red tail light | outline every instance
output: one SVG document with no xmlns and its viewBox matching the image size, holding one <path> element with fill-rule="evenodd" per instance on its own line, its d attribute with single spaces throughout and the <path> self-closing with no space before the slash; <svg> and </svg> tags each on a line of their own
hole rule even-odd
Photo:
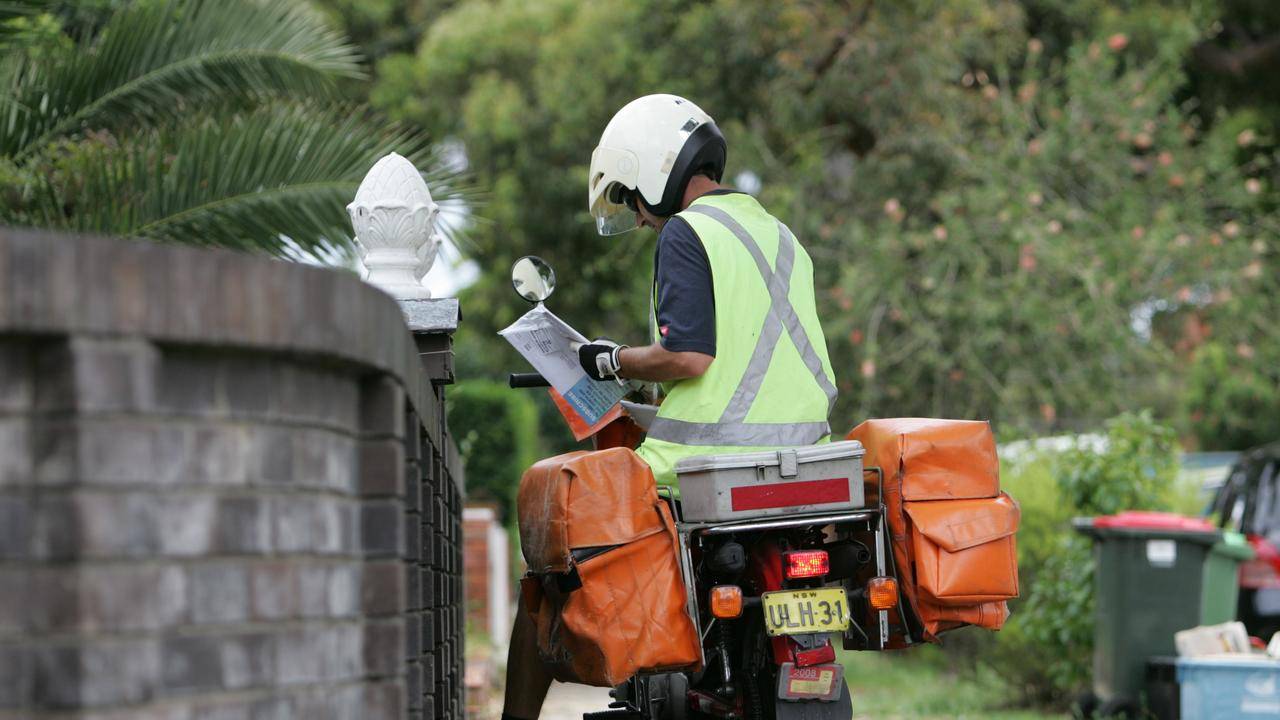
<svg viewBox="0 0 1280 720">
<path fill-rule="evenodd" d="M 1239 571 L 1239 583 L 1241 587 L 1253 589 L 1272 588 L 1280 588 L 1280 573 L 1267 561 L 1260 558 L 1241 563 Z"/>
<path fill-rule="evenodd" d="M 829 562 L 828 553 L 824 550 L 790 552 L 786 556 L 786 576 L 791 579 L 817 577 L 826 576 L 829 571 Z"/>
<path fill-rule="evenodd" d="M 1241 563 L 1239 570 L 1239 583 L 1241 587 L 1251 589 L 1274 588 L 1280 588 L 1280 551 L 1271 543 L 1262 537 L 1250 535 L 1248 540 L 1256 555 L 1255 559 Z"/>
</svg>

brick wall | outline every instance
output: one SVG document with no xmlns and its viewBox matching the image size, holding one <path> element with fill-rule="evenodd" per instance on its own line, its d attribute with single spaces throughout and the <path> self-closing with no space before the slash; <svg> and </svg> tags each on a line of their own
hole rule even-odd
<svg viewBox="0 0 1280 720">
<path fill-rule="evenodd" d="M 397 303 L 349 275 L 230 253 L 0 229 L 0 718 L 457 718 L 462 716 L 461 474 L 443 412 L 443 394 L 451 376 L 449 325 L 410 327 Z"/>
</svg>

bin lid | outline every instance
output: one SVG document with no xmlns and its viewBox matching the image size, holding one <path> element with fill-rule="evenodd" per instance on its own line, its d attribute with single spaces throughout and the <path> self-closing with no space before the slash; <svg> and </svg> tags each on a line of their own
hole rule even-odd
<svg viewBox="0 0 1280 720">
<path fill-rule="evenodd" d="M 1244 535 L 1238 532 L 1230 531 L 1224 531 L 1220 542 L 1213 546 L 1212 551 L 1220 555 L 1244 561 L 1253 559 L 1256 554 Z"/>
<path fill-rule="evenodd" d="M 1154 511 L 1125 511 L 1114 515 L 1089 518 L 1077 518 L 1072 522 L 1077 531 L 1097 538 L 1109 537 L 1150 538 L 1169 538 L 1211 545 L 1221 538 L 1221 531 L 1206 519 Z"/>
<path fill-rule="evenodd" d="M 1189 658 L 1180 657 L 1177 661 L 1179 680 L 1183 680 L 1183 671 L 1189 669 L 1210 669 L 1269 670 L 1280 673 L 1280 661 L 1261 654 L 1242 654 L 1227 654 Z"/>
<path fill-rule="evenodd" d="M 1151 511 L 1126 511 L 1113 515 L 1093 518 L 1093 527 L 1098 528 L 1167 530 L 1189 532 L 1214 532 L 1218 529 L 1207 520 L 1203 518 L 1185 516 L 1172 513 Z"/>
</svg>

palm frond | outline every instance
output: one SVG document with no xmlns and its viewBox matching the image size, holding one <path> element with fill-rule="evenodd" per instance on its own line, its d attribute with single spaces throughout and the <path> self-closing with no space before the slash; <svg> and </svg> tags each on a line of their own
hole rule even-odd
<svg viewBox="0 0 1280 720">
<path fill-rule="evenodd" d="M 258 110 L 248 115 L 210 117 L 200 122 L 175 125 L 119 140 L 85 141 L 43 158 L 39 164 L 48 169 L 32 192 L 28 217 L 33 224 L 164 240 L 262 250 L 285 256 L 295 247 L 317 256 L 350 251 L 351 229 L 345 209 L 367 171 L 381 155 L 397 151 L 418 165 L 438 202 L 457 202 L 468 197 L 456 172 L 420 134 L 356 114 L 304 104 Z"/>
<path fill-rule="evenodd" d="M 98 33 L 51 59 L 20 61 L 8 85 L 12 100 L 0 121 L 0 154 L 22 156 L 85 129 L 111 130 L 188 114 L 238 98 L 283 94 L 301 98 L 331 94 L 337 78 L 361 76 L 355 49 L 306 7 L 291 0 L 139 0 L 116 11 Z"/>
</svg>

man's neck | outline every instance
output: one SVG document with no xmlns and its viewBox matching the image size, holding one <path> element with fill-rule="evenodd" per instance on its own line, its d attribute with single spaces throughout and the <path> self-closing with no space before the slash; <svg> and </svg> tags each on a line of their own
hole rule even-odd
<svg viewBox="0 0 1280 720">
<path fill-rule="evenodd" d="M 719 183 L 703 175 L 695 175 L 689 182 L 685 191 L 681 206 L 681 210 L 687 209 L 696 199 L 708 193 L 723 188 Z"/>
</svg>

